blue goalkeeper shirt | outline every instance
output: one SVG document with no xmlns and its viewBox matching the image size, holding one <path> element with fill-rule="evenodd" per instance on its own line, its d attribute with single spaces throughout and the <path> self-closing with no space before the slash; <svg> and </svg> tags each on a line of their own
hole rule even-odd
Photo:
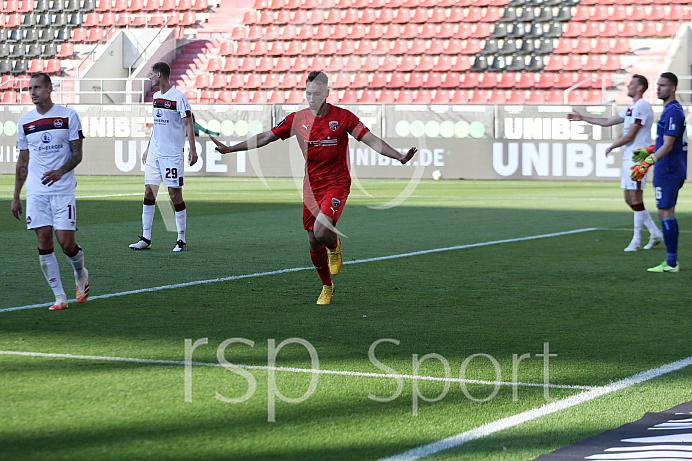
<svg viewBox="0 0 692 461">
<path fill-rule="evenodd" d="M 682 106 L 676 99 L 666 105 L 657 124 L 657 134 L 655 148 L 657 151 L 663 144 L 664 140 L 664 136 L 675 136 L 676 138 L 673 146 L 670 152 L 656 163 L 654 170 L 654 182 L 657 183 L 661 180 L 682 180 L 686 179 L 687 167 L 687 138 L 685 116 Z"/>
</svg>

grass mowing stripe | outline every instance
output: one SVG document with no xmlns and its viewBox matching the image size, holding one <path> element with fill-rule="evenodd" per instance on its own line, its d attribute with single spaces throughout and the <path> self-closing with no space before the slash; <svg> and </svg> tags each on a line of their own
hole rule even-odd
<svg viewBox="0 0 692 461">
<path fill-rule="evenodd" d="M 483 438 L 492 434 L 565 409 L 579 405 L 607 394 L 622 390 L 641 383 L 692 365 L 692 356 L 652 369 L 634 375 L 604 386 L 594 388 L 588 391 L 547 404 L 541 407 L 530 410 L 486 424 L 476 428 L 408 451 L 391 457 L 383 458 L 379 461 L 413 461 L 463 444 L 467 442 Z"/>
<path fill-rule="evenodd" d="M 480 380 L 463 379 L 418 375 L 390 374 L 318 369 L 310 369 L 290 367 L 274 367 L 255 365 L 230 364 L 239 368 L 254 370 L 275 371 L 298 373 L 307 373 L 348 376 L 395 379 L 395 378 L 428 381 L 448 382 L 497 386 L 544 387 L 558 389 L 593 390 L 597 388 L 592 386 L 545 384 L 543 383 L 500 382 Z M 224 367 L 221 363 L 192 361 L 188 363 L 184 361 L 153 359 L 146 359 L 127 357 L 99 356 L 14 351 L 0 351 L 0 355 L 75 359 L 80 360 L 110 361 L 149 364 L 186 366 L 185 365 L 215 367 Z"/>
<path fill-rule="evenodd" d="M 568 231 L 524 237 L 448 247 L 406 253 L 344 262 L 343 264 L 354 264 L 395 259 L 441 252 L 500 244 L 503 243 L 511 243 L 553 237 L 598 230 L 598 228 L 585 228 Z M 307 267 L 291 268 L 272 271 L 211 279 L 195 281 L 122 292 L 113 293 L 102 295 L 90 296 L 90 300 L 103 299 L 128 295 L 186 287 L 204 284 L 238 280 L 247 278 L 267 276 L 314 269 L 314 266 Z M 45 307 L 49 307 L 52 303 L 37 304 L 15 307 L 0 309 L 0 313 Z M 68 303 L 76 302 L 76 299 L 69 299 Z"/>
</svg>

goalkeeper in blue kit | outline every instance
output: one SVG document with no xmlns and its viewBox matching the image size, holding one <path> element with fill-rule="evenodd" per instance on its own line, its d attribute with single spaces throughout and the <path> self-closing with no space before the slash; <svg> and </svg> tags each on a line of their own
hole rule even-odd
<svg viewBox="0 0 692 461">
<path fill-rule="evenodd" d="M 681 105 L 676 99 L 676 91 L 678 80 L 675 74 L 668 72 L 661 74 L 657 84 L 657 97 L 663 100 L 664 108 L 657 125 L 657 133 L 655 145 L 648 148 L 636 149 L 633 154 L 634 164 L 630 175 L 633 180 L 641 180 L 655 164 L 653 179 L 657 207 L 667 253 L 666 260 L 657 266 L 647 269 L 651 272 L 678 272 L 680 268 L 677 259 L 677 254 L 679 231 L 675 210 L 679 190 L 683 185 L 686 178 L 687 166 L 687 140 L 685 114 Z"/>
</svg>

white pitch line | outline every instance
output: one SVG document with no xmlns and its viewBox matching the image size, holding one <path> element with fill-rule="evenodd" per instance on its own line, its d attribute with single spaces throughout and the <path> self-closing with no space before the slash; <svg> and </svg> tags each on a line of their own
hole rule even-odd
<svg viewBox="0 0 692 461">
<path fill-rule="evenodd" d="M 636 374 L 605 386 L 597 387 L 585 392 L 550 403 L 538 408 L 533 409 L 483 425 L 433 443 L 427 444 L 391 457 L 383 458 L 378 461 L 411 461 L 462 445 L 467 442 L 483 438 L 503 430 L 514 427 L 538 418 L 579 405 L 607 394 L 622 390 L 641 383 L 692 365 L 692 356 L 653 369 Z"/>
<path fill-rule="evenodd" d="M 254 370 L 275 371 L 347 376 L 413 380 L 447 382 L 496 386 L 509 386 L 534 387 L 560 389 L 590 390 L 595 389 L 593 386 L 567 385 L 537 383 L 507 382 L 464 379 L 418 375 L 371 373 L 363 372 L 287 367 L 274 367 L 255 365 L 231 364 L 240 368 Z M 184 361 L 105 356 L 81 355 L 50 353 L 14 351 L 0 351 L 0 355 L 7 355 L 37 357 L 74 359 L 83 360 L 123 362 L 147 364 L 186 366 Z M 212 362 L 200 362 L 194 361 L 189 363 L 194 366 L 223 367 L 221 364 Z"/>
<path fill-rule="evenodd" d="M 494 245 L 504 243 L 511 243 L 539 239 L 585 232 L 589 231 L 598 230 L 598 228 L 586 228 L 568 231 L 517 238 L 440 248 L 386 256 L 363 259 L 343 262 L 344 265 L 364 263 L 409 257 L 447 251 Z M 108 298 L 172 289 L 181 288 L 198 285 L 212 283 L 231 281 L 248 278 L 259 277 L 315 269 L 311 266 L 305 267 L 292 268 L 256 273 L 187 282 L 182 283 L 100 295 L 90 296 L 90 300 L 104 299 Z M 0 313 L 45 307 L 49 307 L 52 303 L 43 303 L 0 309 Z M 76 302 L 76 299 L 69 299 L 68 303 Z"/>
</svg>

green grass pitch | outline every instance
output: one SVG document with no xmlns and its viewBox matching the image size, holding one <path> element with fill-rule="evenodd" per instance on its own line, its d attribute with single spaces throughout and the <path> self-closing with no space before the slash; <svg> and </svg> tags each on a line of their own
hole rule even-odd
<svg viewBox="0 0 692 461">
<path fill-rule="evenodd" d="M 692 356 L 689 322 L 692 279 L 692 188 L 682 188 L 678 204 L 680 274 L 651 274 L 645 270 L 666 258 L 663 246 L 635 253 L 622 252 L 631 237 L 632 215 L 616 182 L 421 181 L 399 206 L 381 207 L 405 192 L 407 181 L 363 179 L 352 191 L 338 227 L 343 234 L 344 268 L 335 278 L 336 292 L 330 307 L 315 306 L 321 285 L 311 265 L 302 221 L 300 192 L 293 179 L 188 178 L 184 191 L 188 212 L 188 252 L 172 253 L 176 238 L 157 211 L 151 251 L 128 250 L 141 232 L 142 179 L 134 177 L 78 177 L 78 243 L 84 248 L 93 298 L 59 313 L 47 311 L 52 295 L 38 265 L 35 236 L 10 214 L 14 176 L 0 176 L 2 251 L 0 255 L 0 458 L 15 460 L 374 460 L 390 457 L 543 405 Z M 691 399 L 692 368 L 685 368 L 425 457 L 449 460 L 525 460 Z M 74 298 L 71 267 L 58 249 L 58 260 L 68 297 Z M 193 364 L 185 367 L 186 345 L 203 339 L 192 353 Z M 301 372 L 312 367 L 310 348 L 319 361 L 320 375 Z M 645 202 L 655 219 L 653 191 L 647 184 Z M 228 362 L 246 367 L 241 370 L 220 365 L 219 350 Z M 403 376 L 401 382 L 386 376 L 384 366 Z M 548 343 L 551 356 L 548 365 L 540 355 Z M 548 369 L 550 388 L 542 387 Z M 428 379 L 449 376 L 448 382 Z M 516 365 L 512 359 L 529 354 Z M 379 364 L 368 356 L 370 347 Z"/>
</svg>

